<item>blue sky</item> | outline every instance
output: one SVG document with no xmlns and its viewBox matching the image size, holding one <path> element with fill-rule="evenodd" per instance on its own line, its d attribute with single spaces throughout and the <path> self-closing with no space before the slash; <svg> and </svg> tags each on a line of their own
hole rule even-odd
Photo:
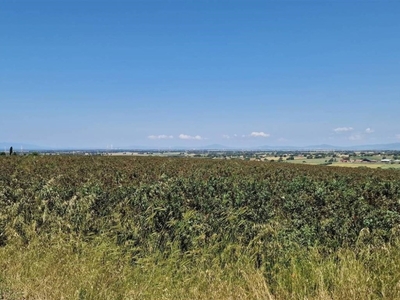
<svg viewBox="0 0 400 300">
<path fill-rule="evenodd" d="M 152 146 L 198 146 L 218 143 L 229 146 L 292 145 L 296 146 L 318 144 L 351 145 L 400 142 L 400 1 L 315 1 L 195 0 L 71 1 L 1 0 L 0 12 L 0 142 L 16 142 L 58 147 L 124 147 L 137 145 Z"/>
</svg>

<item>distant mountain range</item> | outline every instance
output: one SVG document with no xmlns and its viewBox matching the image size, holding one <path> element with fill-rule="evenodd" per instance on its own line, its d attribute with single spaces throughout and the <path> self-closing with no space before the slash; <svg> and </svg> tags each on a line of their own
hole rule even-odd
<svg viewBox="0 0 400 300">
<path fill-rule="evenodd" d="M 346 146 L 336 146 L 324 144 L 320 145 L 316 145 L 304 147 L 297 147 L 298 149 L 303 150 L 358 150 L 362 151 L 371 150 L 377 150 L 381 151 L 386 150 L 400 150 L 400 143 L 393 143 L 389 144 L 376 144 L 368 145 Z"/>
<path fill-rule="evenodd" d="M 317 145 L 313 145 L 301 147 L 291 146 L 265 146 L 259 147 L 256 149 L 265 150 L 283 150 L 302 151 L 321 150 L 325 151 L 330 150 L 340 150 L 345 151 L 358 150 L 360 151 L 375 150 L 381 151 L 386 150 L 400 150 L 400 143 L 393 143 L 389 144 L 379 144 L 367 145 L 345 146 L 337 146 L 325 144 Z"/>
<path fill-rule="evenodd" d="M 185 146 L 163 147 L 135 146 L 114 148 L 113 151 L 120 150 L 170 150 L 226 150 L 237 151 L 244 150 L 277 151 L 281 150 L 296 151 L 316 151 L 320 150 L 324 151 L 331 150 L 339 150 L 346 151 L 357 150 L 361 151 L 374 150 L 380 151 L 389 150 L 400 150 L 400 143 L 392 143 L 390 144 L 374 144 L 368 145 L 346 146 L 337 146 L 325 144 L 305 146 L 271 146 L 267 145 L 256 147 L 234 147 L 217 144 L 213 144 L 204 146 L 193 147 Z M 29 144 L 19 143 L 0 143 L 0 151 L 7 151 L 12 146 L 15 152 L 23 150 L 38 151 L 53 150 L 109 150 L 111 149 L 67 147 L 69 148 L 54 148 Z"/>
<path fill-rule="evenodd" d="M 325 151 L 330 150 L 341 150 L 345 151 L 358 150 L 362 151 L 371 150 L 376 150 L 380 151 L 387 150 L 400 150 L 400 143 L 393 143 L 389 144 L 378 144 L 368 145 L 346 146 L 337 146 L 325 144 L 318 145 L 302 146 L 271 146 L 267 145 L 256 147 L 231 147 L 218 144 L 215 144 L 199 147 L 194 148 L 198 150 L 255 150 L 276 151 L 280 150 L 297 151 L 302 151 L 321 150 Z M 189 147 L 173 147 L 173 149 L 195 149 Z"/>
</svg>

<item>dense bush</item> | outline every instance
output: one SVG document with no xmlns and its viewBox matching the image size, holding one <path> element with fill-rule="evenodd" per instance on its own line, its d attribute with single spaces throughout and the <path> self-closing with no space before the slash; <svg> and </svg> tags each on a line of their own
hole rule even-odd
<svg viewBox="0 0 400 300">
<path fill-rule="evenodd" d="M 160 255 L 164 258 L 178 254 L 188 257 L 206 253 L 219 260 L 222 267 L 244 255 L 250 258 L 255 268 L 262 270 L 269 283 L 276 284 L 275 276 L 279 269 L 289 264 L 290 253 L 316 249 L 325 256 L 344 248 L 360 251 L 366 246 L 377 247 L 392 240 L 398 232 L 400 221 L 400 172 L 393 170 L 376 170 L 237 161 L 219 161 L 203 159 L 136 157 L 57 157 L 28 156 L 24 157 L 5 157 L 0 160 L 0 246 L 19 244 L 25 247 L 37 239 L 50 240 L 56 236 L 73 241 L 92 242 L 100 237 L 111 241 L 131 257 L 132 266 L 152 255 Z"/>
</svg>

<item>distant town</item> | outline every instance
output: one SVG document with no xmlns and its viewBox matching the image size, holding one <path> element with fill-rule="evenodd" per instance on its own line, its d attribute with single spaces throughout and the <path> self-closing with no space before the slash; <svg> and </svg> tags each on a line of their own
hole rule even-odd
<svg viewBox="0 0 400 300">
<path fill-rule="evenodd" d="M 307 151 L 285 151 L 281 150 L 275 151 L 239 150 L 170 150 L 127 150 L 122 149 L 112 150 L 109 149 L 105 150 L 37 150 L 33 151 L 27 150 L 18 150 L 9 151 L 0 152 L 0 156 L 7 156 L 11 155 L 20 156 L 24 156 L 28 155 L 35 156 L 64 155 L 97 156 L 147 156 L 170 157 L 203 158 L 225 160 L 242 160 L 259 162 L 304 164 L 349 167 L 367 167 L 387 169 L 388 168 L 400 168 L 400 151 L 396 150 L 379 151 L 375 150 L 367 151 L 333 151 L 329 150 Z"/>
</svg>

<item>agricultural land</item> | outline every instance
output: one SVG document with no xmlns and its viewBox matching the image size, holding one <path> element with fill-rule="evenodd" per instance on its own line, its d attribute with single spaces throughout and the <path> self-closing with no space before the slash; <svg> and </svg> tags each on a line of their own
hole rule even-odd
<svg viewBox="0 0 400 300">
<path fill-rule="evenodd" d="M 157 155 L 20 155 L 0 157 L 0 299 L 400 299 L 400 169 L 335 167 L 352 164 L 395 166 L 395 153 L 374 153 L 370 156 L 359 153 L 332 153 L 321 158 L 318 153 L 236 153 L 178 152 L 172 157 Z M 360 161 L 366 157 L 376 162 Z M 391 161 L 382 163 L 383 156 Z"/>
</svg>

